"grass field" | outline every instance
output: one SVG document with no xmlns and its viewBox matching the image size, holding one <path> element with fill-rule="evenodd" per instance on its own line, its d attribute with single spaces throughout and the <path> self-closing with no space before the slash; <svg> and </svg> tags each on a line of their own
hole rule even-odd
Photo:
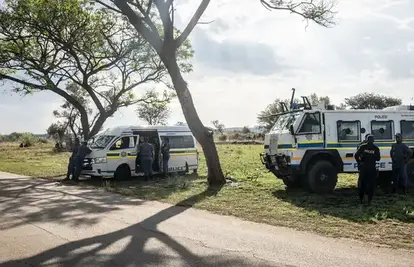
<svg viewBox="0 0 414 267">
<path fill-rule="evenodd" d="M 181 205 L 189 205 L 221 214 L 237 216 L 248 220 L 310 231 L 330 236 L 360 239 L 374 243 L 410 249 L 414 249 L 414 222 L 411 216 L 406 215 L 414 210 L 414 193 L 407 196 L 388 196 L 378 192 L 371 207 L 361 207 L 357 204 L 356 179 L 355 175 L 341 175 L 335 193 L 325 196 L 314 195 L 301 190 L 287 191 L 282 182 L 266 171 L 262 165 L 258 156 L 262 149 L 262 145 L 218 145 L 219 153 L 225 174 L 234 178 L 235 182 L 229 183 L 214 195 L 205 192 L 206 186 L 206 171 L 204 159 L 200 162 L 199 176 L 174 177 L 156 182 L 145 182 L 138 179 L 127 181 L 117 182 L 113 187 L 105 189 L 124 194 L 150 200 L 158 200 Z M 7 171 L 16 173 L 41 177 L 53 176 L 65 173 L 68 154 L 53 154 L 50 145 L 41 145 L 37 147 L 20 149 L 15 145 L 0 144 L 0 171 Z M 92 180 L 80 182 L 84 186 L 102 186 L 101 181 Z"/>
</svg>

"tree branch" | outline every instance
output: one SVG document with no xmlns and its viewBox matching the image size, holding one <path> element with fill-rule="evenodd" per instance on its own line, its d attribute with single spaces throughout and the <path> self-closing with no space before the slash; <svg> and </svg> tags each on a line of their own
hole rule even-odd
<svg viewBox="0 0 414 267">
<path fill-rule="evenodd" d="M 162 53 L 162 40 L 159 36 L 158 32 L 153 32 L 151 31 L 144 25 L 143 20 L 138 14 L 136 14 L 128 4 L 126 0 L 113 0 L 114 3 L 122 12 L 128 19 L 131 24 L 133 25 L 137 32 L 141 34 L 147 42 L 151 44 L 151 45 L 156 51 L 160 56 Z"/>
<path fill-rule="evenodd" d="M 210 0 L 203 0 L 201 4 L 199 6 L 188 24 L 184 30 L 181 34 L 176 40 L 176 48 L 179 48 L 184 42 L 197 24 L 200 18 L 203 14 L 208 6 L 210 2 Z"/>
<path fill-rule="evenodd" d="M 269 10 L 282 10 L 289 11 L 294 14 L 298 15 L 302 17 L 306 20 L 310 20 L 324 27 L 329 27 L 335 25 L 334 19 L 334 15 L 337 13 L 333 11 L 334 3 L 330 0 L 312 0 L 302 1 L 297 3 L 293 0 L 260 0 L 262 5 Z"/>
</svg>

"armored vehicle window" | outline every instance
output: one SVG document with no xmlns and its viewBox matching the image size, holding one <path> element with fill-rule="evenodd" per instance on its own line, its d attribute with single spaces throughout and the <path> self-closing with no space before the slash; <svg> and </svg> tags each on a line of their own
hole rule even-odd
<svg viewBox="0 0 414 267">
<path fill-rule="evenodd" d="M 314 134 L 318 134 L 321 132 L 320 119 L 320 113 L 310 113 L 306 114 L 303 122 L 300 128 L 299 134 L 305 134 L 303 133 Z"/>
<path fill-rule="evenodd" d="M 414 140 L 414 121 L 402 121 L 400 122 L 401 130 L 401 134 L 403 138 L 403 140 Z"/>
<path fill-rule="evenodd" d="M 371 132 L 374 137 L 375 140 L 393 140 L 393 125 L 392 121 L 371 121 Z"/>
<path fill-rule="evenodd" d="M 359 142 L 361 138 L 360 129 L 360 122 L 358 121 L 338 121 L 337 124 L 338 141 L 341 142 L 345 142 L 349 141 L 355 142 Z"/>
</svg>

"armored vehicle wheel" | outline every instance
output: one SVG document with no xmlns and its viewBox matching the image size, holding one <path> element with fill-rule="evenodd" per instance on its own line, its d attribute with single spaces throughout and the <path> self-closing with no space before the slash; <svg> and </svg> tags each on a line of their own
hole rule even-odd
<svg viewBox="0 0 414 267">
<path fill-rule="evenodd" d="M 337 184 L 338 174 L 334 166 L 328 161 L 318 161 L 313 165 L 311 166 L 308 172 L 307 177 L 307 183 L 310 190 L 318 194 L 324 194 L 332 192 Z"/>
</svg>

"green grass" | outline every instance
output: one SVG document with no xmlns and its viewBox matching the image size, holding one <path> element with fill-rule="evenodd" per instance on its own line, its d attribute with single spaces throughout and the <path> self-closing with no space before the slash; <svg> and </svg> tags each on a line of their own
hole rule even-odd
<svg viewBox="0 0 414 267">
<path fill-rule="evenodd" d="M 37 143 L 35 146 L 26 148 L 20 148 L 18 143 L 0 143 L 0 171 L 8 172 L 36 177 L 52 177 L 65 174 L 67 170 L 67 161 L 70 153 L 54 153 L 51 144 L 47 144 Z"/>
<path fill-rule="evenodd" d="M 262 145 L 219 145 L 218 147 L 223 169 L 226 175 L 233 177 L 236 182 L 227 184 L 215 195 L 202 194 L 207 189 L 205 160 L 201 159 L 198 177 L 192 176 L 174 177 L 156 182 L 144 182 L 138 179 L 118 182 L 112 187 L 104 187 L 108 190 L 127 195 L 149 200 L 156 200 L 183 205 L 192 205 L 197 208 L 208 210 L 220 214 L 237 216 L 248 220 L 314 232 L 329 236 L 361 239 L 375 243 L 410 249 L 414 249 L 414 220 L 406 214 L 414 211 L 414 193 L 407 196 L 388 196 L 378 192 L 371 207 L 360 208 L 357 201 L 356 182 L 356 175 L 340 175 L 337 188 L 333 194 L 322 196 L 315 195 L 302 190 L 287 191 L 281 180 L 277 179 L 263 168 L 258 155 L 262 150 Z M 0 170 L 39 176 L 48 176 L 65 172 L 67 155 L 61 154 L 55 155 L 42 147 L 26 149 L 8 148 L 8 155 L 4 155 L 0 149 Z M 85 186 L 103 186 L 100 181 L 86 181 L 80 183 Z M 26 163 L 38 164 L 22 168 L 20 163 L 24 157 Z M 36 159 L 37 155 L 43 155 L 43 161 Z M 38 170 L 39 165 L 50 170 Z"/>
</svg>

